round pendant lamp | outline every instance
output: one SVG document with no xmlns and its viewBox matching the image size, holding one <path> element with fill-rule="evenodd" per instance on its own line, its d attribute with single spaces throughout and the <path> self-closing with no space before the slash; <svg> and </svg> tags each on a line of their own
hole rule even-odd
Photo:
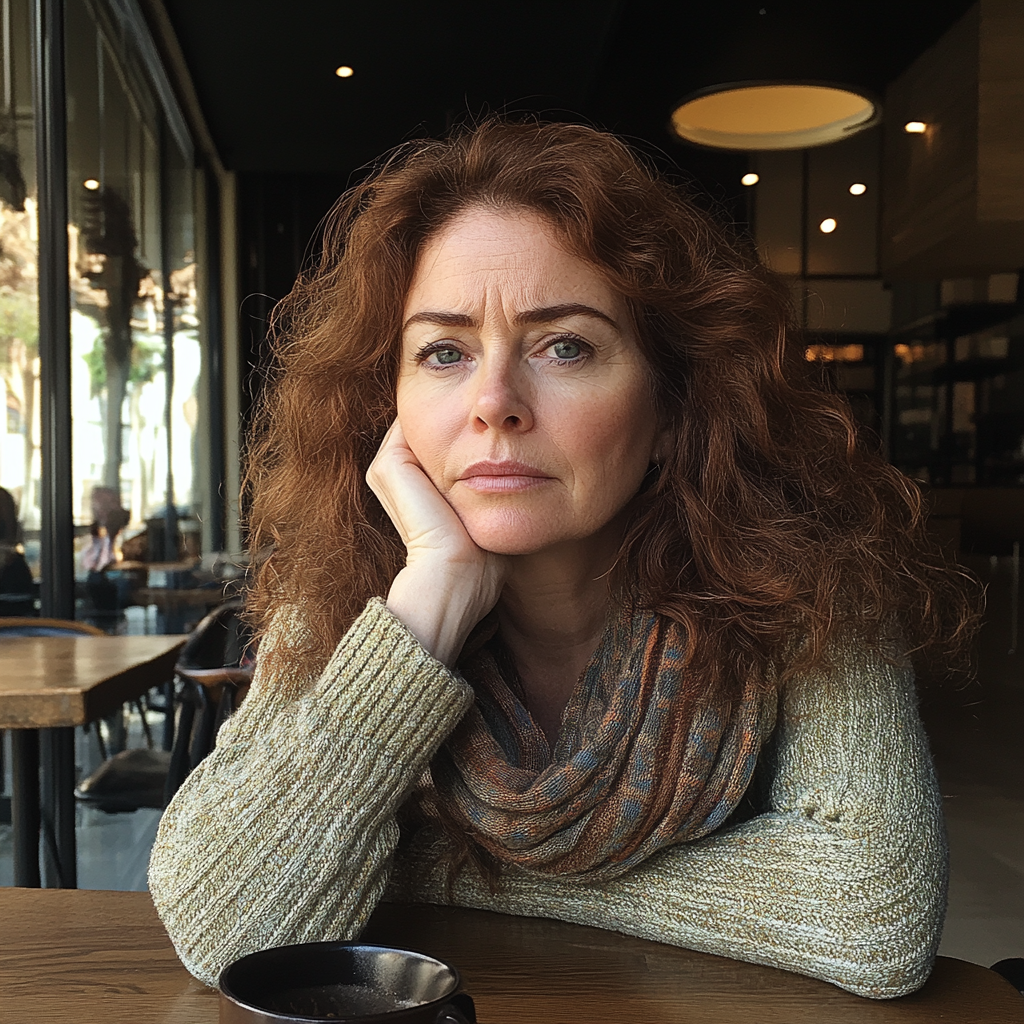
<svg viewBox="0 0 1024 1024">
<path fill-rule="evenodd" d="M 835 142 L 878 123 L 881 118 L 881 107 L 877 100 L 856 87 L 814 82 L 758 82 L 733 83 L 700 90 L 684 98 L 671 115 L 671 129 L 681 138 L 697 146 L 740 151 L 801 149 Z"/>
</svg>

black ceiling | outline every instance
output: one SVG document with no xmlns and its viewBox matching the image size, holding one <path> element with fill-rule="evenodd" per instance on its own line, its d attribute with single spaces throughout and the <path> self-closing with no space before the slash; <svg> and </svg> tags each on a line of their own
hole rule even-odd
<svg viewBox="0 0 1024 1024">
<path fill-rule="evenodd" d="M 581 117 L 667 151 L 679 165 L 706 180 L 736 160 L 690 149 L 672 139 L 665 127 L 673 102 L 691 90 L 719 82 L 777 76 L 851 83 L 878 92 L 969 8 L 967 0 L 720 0 L 703 4 L 676 0 L 368 0 L 165 0 L 216 144 L 227 167 L 243 172 L 324 172 L 348 174 L 407 137 L 441 132 L 454 119 L 495 109 L 531 109 L 562 120 Z M 342 80 L 332 73 L 341 63 L 353 66 L 356 75 Z"/>
</svg>

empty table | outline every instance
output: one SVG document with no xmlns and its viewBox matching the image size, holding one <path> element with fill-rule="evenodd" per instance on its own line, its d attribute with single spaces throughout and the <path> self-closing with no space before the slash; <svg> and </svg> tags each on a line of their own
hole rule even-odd
<svg viewBox="0 0 1024 1024">
<path fill-rule="evenodd" d="M 135 699 L 152 687 L 171 678 L 176 657 L 187 637 L 181 636 L 88 636 L 0 637 L 0 728 L 13 730 L 13 761 L 12 818 L 15 842 L 15 885 L 39 886 L 39 839 L 40 831 L 39 754 L 40 733 L 50 748 L 52 779 L 46 805 L 51 808 L 57 870 L 61 885 L 75 887 L 77 874 L 74 823 L 74 728 L 111 713 L 127 700 Z"/>
</svg>

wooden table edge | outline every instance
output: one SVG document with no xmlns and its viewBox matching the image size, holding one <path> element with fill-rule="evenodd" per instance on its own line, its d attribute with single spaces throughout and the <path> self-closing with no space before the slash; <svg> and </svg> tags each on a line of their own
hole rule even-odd
<svg viewBox="0 0 1024 1024">
<path fill-rule="evenodd" d="M 53 686 L 43 690 L 5 691 L 0 698 L 0 729 L 53 728 L 75 727 L 87 724 L 114 711 L 127 700 L 135 699 L 148 690 L 148 686 L 141 689 L 135 681 L 139 675 L 153 671 L 167 672 L 169 681 L 178 655 L 188 638 L 188 634 L 165 634 L 144 637 L 148 639 L 168 641 L 168 647 L 145 660 L 135 663 L 116 675 L 115 681 L 101 680 L 90 690 L 73 687 Z M 31 705 L 38 705 L 41 695 L 59 702 L 63 700 L 68 704 L 66 711 L 46 718 L 31 713 Z M 78 641 L 103 641 L 120 638 L 84 636 L 72 638 Z"/>
<path fill-rule="evenodd" d="M 95 1011 L 59 1019 L 88 1024 L 123 1022 L 213 1022 L 217 1014 L 216 994 L 191 977 L 177 959 L 148 892 L 121 892 L 90 890 L 0 889 L 0 972 L 15 978 L 37 969 L 58 988 L 66 975 L 75 1007 L 95 1006 Z M 844 1021 L 954 1021 L 958 1024 L 1012 1024 L 1024 1018 L 1024 999 L 1009 983 L 982 965 L 952 957 L 940 957 L 936 963 L 953 969 L 941 971 L 940 984 L 953 985 L 966 974 L 980 980 L 971 993 L 962 989 L 944 1013 L 940 993 L 923 991 L 893 1000 L 860 999 L 820 982 L 772 970 L 777 979 L 792 978 L 794 996 L 810 982 L 840 996 L 865 1012 L 841 1012 L 837 1019 Z M 425 904 L 388 904 L 399 911 L 414 911 L 421 922 L 435 916 L 442 925 L 434 940 L 440 948 L 453 931 L 473 934 L 475 926 L 493 916 L 498 936 L 511 921 L 521 924 L 527 936 L 551 926 L 556 932 L 566 927 L 579 936 L 585 951 L 595 932 L 602 946 L 623 943 L 623 969 L 629 976 L 632 948 L 678 949 L 598 929 L 549 920 Z M 686 957 L 753 972 L 742 1003 L 729 1007 L 728 988 L 710 990 L 706 1006 L 692 1020 L 710 1022 L 722 1010 L 723 1019 L 736 1020 L 736 1009 L 751 1010 L 751 997 L 762 998 L 757 975 L 768 969 L 683 949 Z M 493 975 L 486 984 L 466 983 L 467 990 L 476 995 L 482 1021 L 488 1021 L 504 986 L 516 985 L 514 1003 L 520 1014 L 543 1006 L 544 999 L 559 996 L 546 982 L 531 997 L 521 998 L 522 974 L 512 980 Z M 817 1004 L 791 1002 L 787 990 L 763 991 L 763 1021 L 780 1022 L 796 1009 L 799 1021 L 810 1020 Z M 99 1003 L 85 1003 L 75 978 L 87 978 L 86 989 L 106 993 Z M 657 1003 L 645 1003 L 642 986 L 622 1003 L 657 1010 Z M 964 1015 L 965 996 L 980 996 L 979 1014 Z M 578 1009 L 560 1001 L 556 1020 L 567 1022 Z M 34 961 L 34 948 L 50 949 L 42 969 Z M 485 966 L 458 965 L 465 979 Z M 824 1000 L 820 1020 L 829 1022 L 830 1000 Z M 418 924 L 411 921 L 412 931 L 403 945 L 415 948 L 411 940 Z M 502 1011 L 494 1018 L 510 1024 L 511 1014 Z M 39 1007 L 43 1007 L 49 993 L 39 992 Z M 661 1014 L 640 1018 L 657 1024 Z M 138 999 L 142 995 L 147 1001 L 144 1015 Z M 994 1005 L 986 1007 L 986 997 L 995 996 Z M 515 1021 L 544 1018 L 520 1015 Z M 664 1019 L 682 1020 L 677 1013 Z M 523 949 L 528 960 L 533 947 Z M 444 958 L 443 947 L 433 953 Z M 631 984 L 643 986 L 640 977 Z M 124 949 L 124 960 L 115 955 Z M 578 1024 L 590 1024 L 583 1016 Z"/>
</svg>

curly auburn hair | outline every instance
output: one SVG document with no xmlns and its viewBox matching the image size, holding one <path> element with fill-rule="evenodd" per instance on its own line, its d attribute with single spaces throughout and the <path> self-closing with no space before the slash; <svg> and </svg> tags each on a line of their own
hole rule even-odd
<svg viewBox="0 0 1024 1024">
<path fill-rule="evenodd" d="M 895 630 L 914 648 L 964 653 L 977 620 L 977 596 L 925 532 L 921 496 L 913 483 L 861 444 L 847 402 L 811 378 L 797 343 L 787 286 L 675 185 L 614 136 L 580 125 L 515 122 L 494 118 L 442 141 L 408 142 L 338 201 L 328 219 L 321 256 L 275 311 L 274 344 L 277 366 L 262 398 L 247 456 L 250 548 L 269 553 L 256 568 L 248 608 L 258 633 L 284 603 L 301 606 L 310 631 L 300 642 L 274 648 L 298 677 L 317 673 L 371 595 L 385 595 L 404 561 L 404 547 L 363 477 L 394 417 L 403 303 L 423 243 L 470 206 L 529 211 L 544 216 L 567 251 L 597 268 L 629 305 L 641 349 L 653 375 L 659 412 L 676 439 L 656 481 L 635 498 L 611 580 L 617 600 L 670 615 L 687 630 L 692 686 L 727 701 L 753 676 L 772 686 L 827 662 L 835 640 L 851 630 L 878 650 L 889 646 Z"/>
</svg>

